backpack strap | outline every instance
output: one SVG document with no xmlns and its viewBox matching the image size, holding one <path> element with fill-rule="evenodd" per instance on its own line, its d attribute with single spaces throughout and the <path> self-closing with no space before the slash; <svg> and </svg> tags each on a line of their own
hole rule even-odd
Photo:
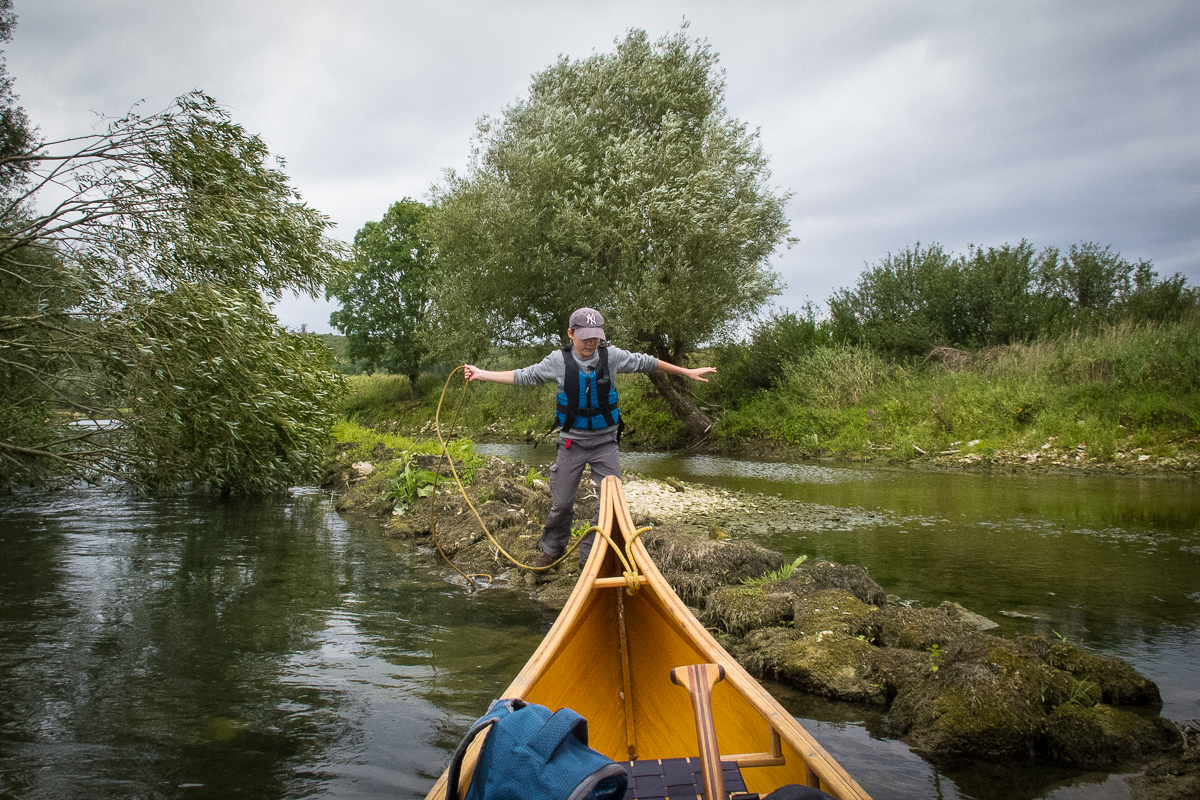
<svg viewBox="0 0 1200 800">
<path fill-rule="evenodd" d="M 458 800 L 458 787 L 463 759 L 470 744 L 477 736 L 481 732 L 498 723 L 498 717 L 492 717 L 480 721 L 473 725 L 459 745 L 452 757 L 448 770 L 447 783 L 445 789 L 445 800 Z"/>
<path fill-rule="evenodd" d="M 550 427 L 552 432 L 555 427 L 560 427 L 565 435 L 574 425 L 580 401 L 579 383 L 580 377 L 580 371 L 573 357 L 573 343 L 562 349 L 565 373 L 564 380 L 564 393 L 566 397 L 566 403 L 558 407 L 554 426 Z"/>
<path fill-rule="evenodd" d="M 599 347 L 599 362 L 595 373 L 596 399 L 598 408 L 605 421 L 606 425 L 610 426 L 618 423 L 618 419 L 614 418 L 615 408 L 611 401 L 613 379 L 609 369 L 607 347 Z M 619 429 L 618 434 L 618 442 L 620 433 Z"/>
<path fill-rule="evenodd" d="M 452 756 L 448 769 L 447 782 L 445 792 L 445 800 L 458 800 L 458 787 L 463 759 L 470 744 L 480 733 L 497 724 L 501 716 L 512 713 L 528 705 L 526 701 L 518 698 L 495 700 L 485 716 L 478 720 L 468 731 Z"/>
</svg>

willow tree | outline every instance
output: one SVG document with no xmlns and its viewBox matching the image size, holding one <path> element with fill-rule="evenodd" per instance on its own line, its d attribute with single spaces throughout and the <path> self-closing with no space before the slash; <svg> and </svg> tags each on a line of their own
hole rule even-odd
<svg viewBox="0 0 1200 800">
<path fill-rule="evenodd" d="M 470 356 L 491 345 L 537 345 L 562 340 L 570 311 L 579 306 L 593 306 L 605 313 L 608 333 L 626 347 L 682 364 L 697 347 L 727 334 L 781 289 L 767 261 L 789 232 L 783 207 L 788 197 L 769 187 L 770 171 L 756 131 L 730 117 L 724 105 L 724 78 L 709 44 L 688 39 L 683 29 L 652 44 L 644 31 L 632 30 L 613 52 L 573 61 L 565 57 L 534 77 L 528 96 L 506 109 L 501 119 L 483 118 L 478 124 L 468 167 L 463 175 L 450 172 L 432 194 L 437 211 L 430 228 L 440 259 L 429 329 L 430 343 L 443 354 Z M 696 437 L 711 425 L 696 407 L 684 382 L 659 372 L 649 377 Z"/>
<path fill-rule="evenodd" d="M 303 203 L 262 141 L 233 122 L 211 97 L 191 93 L 157 114 L 129 113 L 97 133 L 58 141 L 32 141 L 0 152 L 0 175 L 15 175 L 0 191 L 0 485 L 55 480 L 116 478 L 156 487 L 189 482 L 249 493 L 275 490 L 317 476 L 343 380 L 333 372 L 331 355 L 315 336 L 296 335 L 278 326 L 265 300 L 290 289 L 316 296 L 340 268 L 341 246 L 326 236 L 329 220 Z"/>
</svg>

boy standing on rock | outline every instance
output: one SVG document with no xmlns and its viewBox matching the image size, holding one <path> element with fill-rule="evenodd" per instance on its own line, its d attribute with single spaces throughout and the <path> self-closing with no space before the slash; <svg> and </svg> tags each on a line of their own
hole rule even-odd
<svg viewBox="0 0 1200 800">
<path fill-rule="evenodd" d="M 618 439 L 621 421 L 614 375 L 620 373 L 660 371 L 706 382 L 705 374 L 717 372 L 713 367 L 686 369 L 645 354 L 631 353 L 602 343 L 605 338 L 603 316 L 593 308 L 580 308 L 571 314 L 567 333 L 572 345 L 552 352 L 538 364 L 517 370 L 489 371 L 470 365 L 464 367 L 466 379 L 527 386 L 557 381 L 556 423 L 560 430 L 555 463 L 551 467 L 550 484 L 552 505 L 541 536 L 541 554 L 533 565 L 539 568 L 548 567 L 564 553 L 569 542 L 574 503 L 584 467 L 590 463 L 597 488 L 604 477 L 620 474 Z M 589 533 L 580 545 L 580 565 L 585 564 L 593 543 L 595 533 Z M 591 524 L 598 522 L 598 507 Z"/>
</svg>

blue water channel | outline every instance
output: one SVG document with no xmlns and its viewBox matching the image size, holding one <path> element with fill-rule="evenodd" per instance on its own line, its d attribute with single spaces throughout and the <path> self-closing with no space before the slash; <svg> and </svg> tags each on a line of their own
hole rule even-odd
<svg viewBox="0 0 1200 800">
<path fill-rule="evenodd" d="M 513 678 L 552 623 L 555 613 L 504 587 L 470 593 L 424 561 L 419 546 L 388 539 L 376 522 L 338 516 L 328 495 L 308 488 L 268 501 L 221 500 L 210 496 L 138 497 L 122 490 L 88 489 L 0 499 L 0 798 L 253 797 L 422 797 L 468 726 Z M 1192 481 L 1167 478 L 947 475 L 630 453 L 626 468 L 744 491 L 878 512 L 872 525 L 762 532 L 760 543 L 786 552 L 862 564 L 891 595 L 929 605 L 950 598 L 1001 623 L 1001 634 L 1054 631 L 1094 651 L 1124 658 L 1160 684 L 1167 717 L 1200 718 L 1200 507 Z M 1087 772 L 1037 764 L 926 760 L 890 738 L 878 713 L 770 687 L 875 798 L 1128 798 L 1123 772 Z M 544 462 L 546 448 L 503 452 Z"/>
</svg>

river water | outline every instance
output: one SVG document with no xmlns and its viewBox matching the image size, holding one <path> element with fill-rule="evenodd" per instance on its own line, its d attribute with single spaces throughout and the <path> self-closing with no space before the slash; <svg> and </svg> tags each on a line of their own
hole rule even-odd
<svg viewBox="0 0 1200 800">
<path fill-rule="evenodd" d="M 304 488 L 270 501 L 225 501 L 203 496 L 140 498 L 123 491 L 95 488 L 0 500 L 0 798 L 419 797 L 428 789 L 466 728 L 507 685 L 547 631 L 555 616 L 517 592 L 498 587 L 474 593 L 420 566 L 410 544 L 387 540 L 374 522 L 340 518 L 326 494 Z M 629 453 L 623 465 L 639 472 L 878 512 L 870 527 L 771 532 L 760 538 L 767 547 L 866 566 L 890 594 L 929 606 L 950 598 L 1001 623 L 1001 634 L 1057 632 L 1095 652 L 1123 657 L 1160 684 L 1166 717 L 1200 718 L 1200 503 L 1193 481 L 1158 478 L 946 475 Z M 817 701 L 775 685 L 775 693 L 876 798 L 1128 798 L 1122 773 L 1075 771 L 1041 765 L 924 759 L 888 736 L 880 716 L 857 707 Z M 490 445 L 489 450 L 538 461 L 549 453 Z"/>
</svg>

